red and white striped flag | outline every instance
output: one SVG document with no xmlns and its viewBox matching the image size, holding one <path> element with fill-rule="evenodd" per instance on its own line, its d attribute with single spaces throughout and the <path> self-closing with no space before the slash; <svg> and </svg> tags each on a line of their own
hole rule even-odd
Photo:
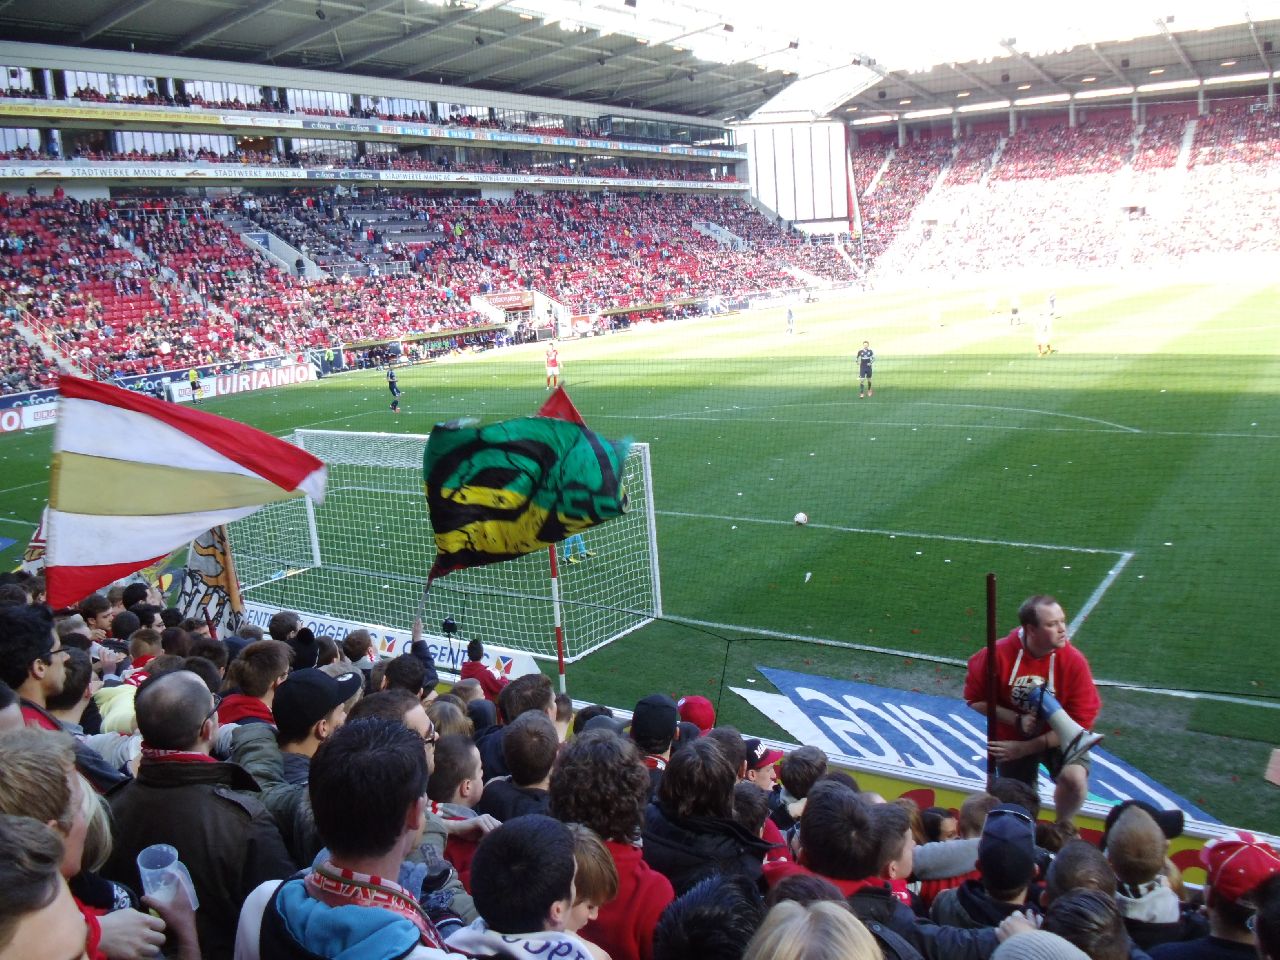
<svg viewBox="0 0 1280 960">
<path fill-rule="evenodd" d="M 250 515 L 266 504 L 305 495 L 322 503 L 328 474 L 322 461 L 298 447 L 258 430 L 224 418 L 172 404 L 114 386 L 64 375 L 60 380 L 61 401 L 55 439 L 47 526 L 46 576 L 49 604 L 55 608 L 74 604 L 87 595 L 163 557 L 213 527 Z"/>
</svg>

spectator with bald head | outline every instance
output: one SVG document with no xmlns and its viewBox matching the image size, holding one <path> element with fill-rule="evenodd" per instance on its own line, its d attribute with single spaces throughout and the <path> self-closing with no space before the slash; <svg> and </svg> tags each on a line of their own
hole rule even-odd
<svg viewBox="0 0 1280 960">
<path fill-rule="evenodd" d="M 144 740 L 138 778 L 111 796 L 110 803 L 116 826 L 116 846 L 103 874 L 136 889 L 140 884 L 135 858 L 142 849 L 156 843 L 171 844 L 191 874 L 200 903 L 197 923 L 200 945 L 206 960 L 231 957 L 240 906 L 251 891 L 264 881 L 288 877 L 295 869 L 270 814 L 254 796 L 259 788 L 251 776 L 236 764 L 215 761 L 210 754 L 218 732 L 217 703 L 199 676 L 181 669 L 152 679 L 140 686 L 135 701 L 137 723 Z"/>
</svg>

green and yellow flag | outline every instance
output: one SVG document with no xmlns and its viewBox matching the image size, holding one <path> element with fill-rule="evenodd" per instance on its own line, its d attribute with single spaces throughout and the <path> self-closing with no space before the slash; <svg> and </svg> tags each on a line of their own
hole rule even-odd
<svg viewBox="0 0 1280 960">
<path fill-rule="evenodd" d="M 428 581 L 453 571 L 512 559 L 548 546 L 626 512 L 627 498 L 623 485 L 623 468 L 631 441 L 608 441 L 588 429 L 562 387 L 557 389 L 536 415 L 482 426 L 458 422 L 437 425 L 431 433 L 424 456 L 424 484 L 438 553 Z"/>
</svg>

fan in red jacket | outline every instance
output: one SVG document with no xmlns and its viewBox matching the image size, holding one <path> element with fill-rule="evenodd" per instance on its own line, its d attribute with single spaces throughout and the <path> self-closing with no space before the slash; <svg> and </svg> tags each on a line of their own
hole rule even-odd
<svg viewBox="0 0 1280 960">
<path fill-rule="evenodd" d="M 509 682 L 509 678 L 499 676 L 483 662 L 484 652 L 483 643 L 478 639 L 473 639 L 468 642 L 467 650 L 468 660 L 463 663 L 460 672 L 461 680 L 472 679 L 480 682 L 485 698 L 496 703 L 498 695 Z"/>
<path fill-rule="evenodd" d="M 1041 721 L 1036 712 L 1021 707 L 1029 690 L 1044 684 L 1055 695 L 1068 716 L 1085 729 L 1091 729 L 1102 705 L 1085 656 L 1069 642 L 1065 612 L 1052 596 L 1038 595 L 1028 598 L 1019 609 L 1020 626 L 996 643 L 996 739 L 988 745 L 1001 777 L 1012 777 L 1034 786 L 1041 761 L 1045 764 L 1055 782 L 1055 807 L 1058 821 L 1070 821 L 1086 799 L 1088 783 L 1088 757 L 1086 753 L 1065 765 L 1057 733 Z M 986 648 L 970 657 L 963 695 L 970 707 L 986 716 L 988 707 Z"/>
</svg>

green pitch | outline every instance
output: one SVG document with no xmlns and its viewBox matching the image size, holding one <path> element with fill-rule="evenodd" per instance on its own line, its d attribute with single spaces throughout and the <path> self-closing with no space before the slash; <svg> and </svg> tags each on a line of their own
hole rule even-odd
<svg viewBox="0 0 1280 960">
<path fill-rule="evenodd" d="M 1009 323 L 1007 291 L 887 293 L 796 306 L 796 334 L 786 335 L 785 309 L 668 324 L 560 346 L 567 387 L 589 424 L 604 435 L 651 443 L 665 619 L 570 666 L 572 695 L 625 706 L 653 690 L 721 696 L 723 685 L 766 684 L 756 663 L 957 695 L 963 672 L 957 667 L 984 639 L 984 574 L 999 575 L 1001 632 L 1013 626 L 1018 601 L 1036 591 L 1059 597 L 1099 678 L 1134 687 L 1104 689 L 1106 747 L 1225 820 L 1278 832 L 1275 790 L 1261 780 L 1268 744 L 1198 732 L 1192 714 L 1220 702 L 1176 698 L 1155 689 L 1277 700 L 1274 586 L 1280 574 L 1280 523 L 1274 503 L 1280 450 L 1280 285 L 1144 285 L 1057 287 L 1052 356 L 1036 356 L 1036 323 L 1049 289 L 1017 290 L 1024 324 Z M 381 372 L 354 372 L 311 385 L 208 402 L 204 408 L 283 434 L 296 428 L 427 433 L 434 422 L 470 414 L 493 420 L 532 412 L 544 397 L 542 347 L 527 347 L 423 365 L 401 372 L 402 412 L 394 417 Z M 18 540 L 0 559 L 14 563 L 44 501 L 51 431 L 0 438 L 0 535 Z M 723 693 L 721 716 L 747 730 L 784 735 L 732 693 Z M 858 399 L 853 355 L 865 338 L 876 352 L 874 397 Z M 1256 706 L 1231 712 L 1241 726 L 1270 726 L 1271 714 Z M 790 522 L 799 510 L 811 517 L 805 528 Z"/>
</svg>

